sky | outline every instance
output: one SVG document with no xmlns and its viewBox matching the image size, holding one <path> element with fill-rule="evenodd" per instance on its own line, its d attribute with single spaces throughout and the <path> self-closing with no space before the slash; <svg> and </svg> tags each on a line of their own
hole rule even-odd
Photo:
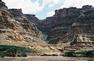
<svg viewBox="0 0 94 61">
<path fill-rule="evenodd" d="M 83 5 L 90 5 L 94 6 L 94 0 L 3 0 L 9 8 L 15 8 L 20 9 L 21 8 L 24 14 L 35 14 L 37 18 L 38 17 L 40 19 L 45 19 L 47 17 L 53 16 L 55 14 L 55 10 L 62 9 L 62 8 L 75 7 L 81 8 Z"/>
</svg>

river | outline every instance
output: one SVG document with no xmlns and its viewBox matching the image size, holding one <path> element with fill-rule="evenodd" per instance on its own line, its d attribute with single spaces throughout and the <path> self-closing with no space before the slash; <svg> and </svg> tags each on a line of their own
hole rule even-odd
<svg viewBox="0 0 94 61">
<path fill-rule="evenodd" d="M 10 57 L 0 58 L 0 61 L 94 61 L 94 58 L 90 58 L 82 57 L 69 57 L 55 56 L 32 56 L 28 57 Z"/>
</svg>

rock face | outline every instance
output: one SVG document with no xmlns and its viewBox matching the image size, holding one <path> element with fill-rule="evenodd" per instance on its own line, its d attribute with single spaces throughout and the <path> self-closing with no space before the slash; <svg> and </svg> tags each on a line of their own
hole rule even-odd
<svg viewBox="0 0 94 61">
<path fill-rule="evenodd" d="M 68 42 L 72 44 L 70 45 L 74 45 L 75 44 L 76 46 L 77 42 L 79 45 L 80 43 L 85 46 L 85 45 L 88 46 L 88 45 L 90 46 L 94 46 L 94 7 L 93 7 L 89 5 L 86 5 L 81 8 L 78 8 L 74 7 L 66 8 L 58 10 L 55 11 L 55 15 L 51 17 L 46 18 L 46 19 L 39 24 L 40 25 L 40 29 L 46 34 L 48 35 L 47 39 L 48 43 L 53 44 L 57 44 L 68 43 Z M 74 43 L 75 41 L 76 43 L 76 44 Z"/>
<path fill-rule="evenodd" d="M 43 39 L 43 35 L 41 31 L 39 30 L 38 29 L 35 23 L 31 21 L 34 21 L 32 20 L 37 21 L 38 19 L 36 17 L 28 14 L 27 15 L 22 13 L 22 10 L 20 9 L 8 9 L 4 2 L 0 1 L 0 45 L 11 45 L 24 47 L 28 47 L 35 50 L 39 52 L 45 51 L 49 51 L 50 49 L 48 47 L 46 42 L 44 41 L 43 41 L 42 37 Z M 28 17 L 29 15 L 30 17 L 30 18 Z"/>
<path fill-rule="evenodd" d="M 8 9 L 8 8 L 2 0 L 0 0 L 0 9 Z"/>
<path fill-rule="evenodd" d="M 37 16 L 30 14 L 24 14 L 30 21 L 31 22 L 37 25 L 39 23 L 39 19 L 35 17 Z"/>
<path fill-rule="evenodd" d="M 35 15 L 29 14 L 23 14 L 21 9 L 8 9 L 4 2 L 3 2 L 0 0 L 0 45 L 13 45 L 17 46 L 28 47 L 34 49 L 39 51 L 37 52 L 56 52 L 63 51 L 64 48 L 62 47 L 67 46 L 71 47 L 70 46 L 74 48 L 75 46 L 80 47 L 93 47 L 94 45 L 94 7 L 93 7 L 89 5 L 83 6 L 82 8 L 78 8 L 74 7 L 66 8 L 58 10 L 55 11 L 55 15 L 51 17 L 46 18 L 44 21 L 39 21 L 39 20 Z M 48 44 L 46 43 L 47 42 L 48 42 Z M 62 45 L 64 46 L 61 46 Z M 46 40 L 46 42 L 45 41 Z"/>
</svg>

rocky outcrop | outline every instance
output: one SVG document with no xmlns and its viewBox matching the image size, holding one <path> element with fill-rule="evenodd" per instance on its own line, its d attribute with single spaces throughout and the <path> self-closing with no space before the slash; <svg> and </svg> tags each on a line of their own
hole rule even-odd
<svg viewBox="0 0 94 61">
<path fill-rule="evenodd" d="M 29 20 L 31 22 L 35 24 L 36 26 L 39 22 L 39 19 L 35 17 L 37 16 L 30 14 L 24 14 Z"/>
<path fill-rule="evenodd" d="M 0 9 L 6 9 L 7 11 L 8 8 L 2 0 L 0 0 Z"/>
<path fill-rule="evenodd" d="M 44 51 L 51 51 L 47 45 L 48 44 L 44 41 L 43 40 L 43 33 L 39 30 L 34 22 L 32 22 L 33 20 L 37 21 L 38 19 L 34 16 L 27 14 L 29 15 L 24 14 L 23 14 L 21 9 L 8 9 L 4 2 L 0 1 L 0 7 L 1 5 L 0 10 L 0 45 L 10 45 L 24 47 L 28 47 L 33 50 L 36 50 L 39 54 L 39 52 L 42 53 Z M 29 19 L 28 15 L 29 16 L 31 17 Z"/>
<path fill-rule="evenodd" d="M 90 46 L 94 46 L 94 35 L 93 37 L 94 33 L 94 7 L 93 7 L 90 5 L 86 5 L 81 8 L 78 8 L 74 7 L 66 8 L 58 10 L 55 11 L 55 15 L 51 17 L 46 18 L 46 19 L 39 24 L 40 25 L 40 29 L 47 35 L 48 35 L 47 39 L 48 43 L 53 44 L 61 44 L 61 46 L 64 42 L 67 46 L 72 45 L 77 45 L 77 43 L 80 44 L 80 43 L 85 45 L 88 46 L 88 45 Z M 71 43 L 67 45 L 66 43 Z M 76 44 L 74 43 L 76 40 Z"/>
<path fill-rule="evenodd" d="M 89 5 L 83 6 L 82 8 L 78 8 L 74 7 L 66 8 L 58 10 L 55 11 L 55 15 L 51 16 L 53 17 L 48 17 L 45 19 L 41 21 L 34 15 L 30 14 L 23 14 L 21 9 L 8 9 L 4 2 L 3 2 L 0 0 L 0 45 L 11 45 L 24 47 L 28 47 L 35 50 L 39 52 L 45 52 L 45 55 L 48 52 L 63 52 L 66 46 L 75 48 L 75 46 L 80 47 L 85 47 L 89 46 L 89 48 L 94 46 L 94 7 L 93 7 Z M 48 44 L 46 43 L 47 42 L 48 42 Z M 46 42 L 45 41 L 46 40 Z"/>
</svg>

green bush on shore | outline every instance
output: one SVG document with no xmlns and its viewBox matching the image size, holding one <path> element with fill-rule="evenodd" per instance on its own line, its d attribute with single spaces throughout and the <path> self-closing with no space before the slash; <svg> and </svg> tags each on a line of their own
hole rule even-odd
<svg viewBox="0 0 94 61">
<path fill-rule="evenodd" d="M 31 53 L 33 51 L 31 49 L 23 47 L 12 46 L 6 45 L 0 45 L 0 57 L 8 56 L 9 57 L 18 57 L 16 56 L 21 57 L 26 57 L 27 55 L 27 53 Z"/>
<path fill-rule="evenodd" d="M 88 57 L 94 56 L 94 50 L 90 50 L 86 51 L 85 50 L 83 51 L 76 52 L 76 56 L 77 55 Z"/>
<path fill-rule="evenodd" d="M 89 50 L 87 51 L 81 51 L 77 52 L 73 51 L 68 51 L 64 52 L 64 56 L 71 57 L 79 57 L 77 56 L 82 57 L 94 57 L 94 50 Z"/>
<path fill-rule="evenodd" d="M 75 57 L 76 55 L 74 51 L 66 51 L 65 53 L 64 51 L 64 56 L 71 57 Z"/>
</svg>

